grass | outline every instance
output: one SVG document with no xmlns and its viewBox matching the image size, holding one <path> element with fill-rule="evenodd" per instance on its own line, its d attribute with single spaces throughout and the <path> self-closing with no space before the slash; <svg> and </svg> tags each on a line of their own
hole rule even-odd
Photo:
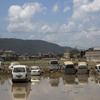
<svg viewBox="0 0 100 100">
<path fill-rule="evenodd" d="M 36 60 L 34 61 L 17 61 L 22 65 L 28 65 L 29 67 L 32 66 L 39 66 L 40 67 L 42 71 L 48 71 L 49 70 L 48 65 L 49 67 L 49 61 L 47 60 Z M 16 62 L 14 61 L 6 61 L 3 63 L 7 66 L 9 66 L 11 62 Z"/>
<path fill-rule="evenodd" d="M 48 69 L 49 65 L 49 60 L 35 60 L 33 61 L 17 61 L 22 65 L 28 65 L 30 67 L 31 66 L 35 66 L 36 65 L 40 67 L 41 69 L 46 70 L 50 70 Z M 88 67 L 89 69 L 94 68 L 96 63 L 92 63 L 88 62 L 87 65 L 88 63 Z M 76 59 L 71 61 L 75 64 L 76 64 L 81 61 L 86 61 L 84 60 L 78 60 Z M 59 60 L 59 64 L 61 68 L 62 67 L 64 62 L 65 61 L 67 60 Z M 14 62 L 12 61 L 6 61 L 3 63 L 7 66 L 9 66 L 11 62 Z M 75 66 L 76 68 L 78 67 L 76 66 Z"/>
<path fill-rule="evenodd" d="M 41 71 L 48 74 L 50 72 L 49 69 L 49 61 L 51 60 L 32 60 L 34 61 L 30 60 L 32 61 L 28 60 L 30 61 L 17 61 L 22 65 L 28 65 L 29 67 L 32 66 L 36 66 L 36 65 L 40 67 Z M 91 72 L 94 70 L 95 66 L 97 63 L 91 62 L 87 62 L 88 66 L 88 68 L 90 71 Z M 75 65 L 76 70 L 77 68 L 78 61 L 79 62 L 86 62 L 86 59 L 72 59 L 72 61 Z M 4 63 L 6 67 L 6 69 L 8 69 L 8 65 L 9 66 L 11 62 L 14 62 L 12 61 L 4 61 Z M 64 62 L 68 60 L 59 60 L 60 69 L 62 67 Z M 6 70 L 7 73 L 10 73 L 8 72 L 10 71 Z M 60 70 L 57 72 L 61 71 L 62 73 L 62 70 Z"/>
</svg>

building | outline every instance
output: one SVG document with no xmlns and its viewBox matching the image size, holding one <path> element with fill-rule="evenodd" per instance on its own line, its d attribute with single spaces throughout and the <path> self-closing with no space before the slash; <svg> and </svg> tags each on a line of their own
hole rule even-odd
<svg viewBox="0 0 100 100">
<path fill-rule="evenodd" d="M 64 54 L 64 58 L 69 59 L 70 59 L 70 54 L 67 50 Z"/>
<path fill-rule="evenodd" d="M 1 53 L 0 58 L 6 60 L 10 61 L 11 60 L 18 60 L 18 56 L 14 51 L 10 50 L 3 50 L 2 55 Z"/>
<path fill-rule="evenodd" d="M 21 60 L 37 60 L 41 59 L 41 54 L 40 53 L 38 54 L 28 54 L 20 55 L 18 58 L 19 62 Z"/>
<path fill-rule="evenodd" d="M 100 47 L 95 47 L 91 48 L 90 47 L 87 51 L 86 49 L 86 53 L 85 56 L 87 61 L 90 62 L 100 62 Z"/>
</svg>

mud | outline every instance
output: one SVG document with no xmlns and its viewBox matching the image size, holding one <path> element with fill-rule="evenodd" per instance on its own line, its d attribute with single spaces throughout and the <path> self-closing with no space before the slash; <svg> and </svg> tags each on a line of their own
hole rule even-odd
<svg viewBox="0 0 100 100">
<path fill-rule="evenodd" d="M 0 75 L 0 100 L 100 100 L 100 76 L 98 75 L 67 75 L 60 73 L 51 73 L 49 74 L 44 74 L 41 76 L 32 76 L 31 82 L 27 83 L 12 83 L 11 81 L 11 77 L 8 75 Z"/>
</svg>

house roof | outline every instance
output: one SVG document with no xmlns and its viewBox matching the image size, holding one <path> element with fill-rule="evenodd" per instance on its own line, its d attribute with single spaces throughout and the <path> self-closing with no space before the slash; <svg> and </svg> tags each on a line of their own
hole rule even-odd
<svg viewBox="0 0 100 100">
<path fill-rule="evenodd" d="M 98 47 L 92 47 L 85 51 L 100 51 L 100 46 L 96 46 Z"/>
</svg>

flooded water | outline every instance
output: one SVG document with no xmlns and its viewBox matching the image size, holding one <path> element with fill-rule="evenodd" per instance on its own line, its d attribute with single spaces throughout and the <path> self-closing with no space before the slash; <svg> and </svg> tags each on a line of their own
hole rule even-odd
<svg viewBox="0 0 100 100">
<path fill-rule="evenodd" d="M 0 100 L 100 100 L 100 78 L 99 76 L 79 75 L 65 75 L 54 73 L 53 74 L 40 76 L 32 76 L 32 78 L 31 82 L 27 83 L 16 83 L 12 84 L 9 77 L 10 76 L 0 75 Z"/>
</svg>

